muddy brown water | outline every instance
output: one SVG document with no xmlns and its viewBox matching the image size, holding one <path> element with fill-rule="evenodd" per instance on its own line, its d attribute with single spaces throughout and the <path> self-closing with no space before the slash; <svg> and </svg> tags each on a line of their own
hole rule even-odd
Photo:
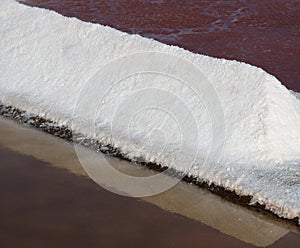
<svg viewBox="0 0 300 248">
<path fill-rule="evenodd" d="M 0 167 L 0 193 L 1 197 L 0 216 L 0 244 L 2 248 L 7 247 L 109 247 L 215 247 L 221 246 L 226 247 L 253 247 L 238 240 L 222 234 L 200 223 L 188 219 L 181 216 L 164 211 L 148 203 L 116 195 L 100 188 L 89 180 L 71 174 L 64 170 L 55 168 L 32 157 L 18 154 L 10 150 L 0 147 L 1 162 Z"/>
<path fill-rule="evenodd" d="M 297 247 L 300 241 L 299 228 L 280 220 L 251 211 L 227 201 L 205 190 L 184 182 L 180 183 L 170 190 L 159 195 L 142 199 L 135 199 L 117 195 L 103 189 L 87 177 L 77 158 L 73 145 L 55 137 L 2 118 L 0 118 L 0 193 L 1 197 L 0 214 L 0 247 L 81 247 L 85 246 L 92 247 L 258 247 Z M 152 171 L 112 157 L 106 158 L 120 170 L 133 175 L 151 175 Z M 95 152 L 83 148 L 92 156 L 98 156 Z"/>
</svg>

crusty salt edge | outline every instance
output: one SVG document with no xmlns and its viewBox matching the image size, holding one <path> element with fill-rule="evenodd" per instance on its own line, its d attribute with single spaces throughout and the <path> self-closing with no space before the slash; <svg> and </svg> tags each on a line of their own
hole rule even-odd
<svg viewBox="0 0 300 248">
<path fill-rule="evenodd" d="M 102 143 L 98 140 L 92 140 L 79 133 L 72 133 L 71 129 L 63 124 L 56 123 L 50 120 L 27 112 L 13 107 L 4 105 L 0 101 L 0 114 L 5 117 L 12 119 L 20 123 L 27 124 L 33 127 L 68 141 L 73 142 L 103 153 L 132 161 L 152 169 L 160 171 L 165 169 L 162 166 L 154 163 L 150 163 L 139 157 L 137 161 L 135 158 L 130 158 L 125 154 L 124 154 L 116 147 L 112 147 L 111 145 Z M 225 188 L 222 186 L 217 186 L 214 182 L 204 181 L 200 178 L 196 178 L 192 175 L 182 178 L 186 181 L 207 188 L 213 192 L 235 202 L 243 205 L 248 204 L 257 209 L 264 209 L 276 214 L 280 217 L 289 219 L 285 214 L 280 215 L 277 213 L 282 212 L 281 206 L 277 208 L 273 203 L 266 205 L 264 200 L 253 197 L 251 194 L 243 195 L 241 190 L 238 194 L 237 190 L 232 191 L 232 188 Z M 292 215 L 290 219 L 294 219 Z M 298 218 L 298 225 L 299 221 L 299 215 Z"/>
<path fill-rule="evenodd" d="M 291 93 L 296 96 L 296 98 L 300 100 L 300 93 L 290 90 Z"/>
</svg>

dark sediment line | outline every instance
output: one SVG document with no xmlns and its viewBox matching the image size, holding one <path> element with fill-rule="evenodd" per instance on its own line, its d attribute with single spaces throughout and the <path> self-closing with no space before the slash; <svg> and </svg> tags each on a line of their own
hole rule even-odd
<svg viewBox="0 0 300 248">
<path fill-rule="evenodd" d="M 130 159 L 117 148 L 108 144 L 104 144 L 94 139 L 89 139 L 78 133 L 73 133 L 71 129 L 65 125 L 61 125 L 48 119 L 43 118 L 35 115 L 30 114 L 25 111 L 9 106 L 4 105 L 0 101 L 0 115 L 28 126 L 33 127 L 50 134 L 63 139 L 71 143 L 79 144 L 105 154 L 123 159 L 159 172 L 164 172 L 167 168 L 159 164 L 146 162 L 140 158 L 134 159 Z M 185 181 L 206 189 L 224 198 L 229 201 L 243 206 L 253 211 L 260 212 L 274 219 L 280 219 L 294 225 L 300 226 L 298 217 L 291 219 L 282 218 L 265 208 L 267 207 L 258 203 L 254 204 L 250 204 L 253 196 L 242 195 L 244 196 L 239 195 L 233 191 L 206 181 L 204 181 L 196 177 L 183 175 L 174 170 L 169 170 L 169 175 L 181 177 Z"/>
</svg>

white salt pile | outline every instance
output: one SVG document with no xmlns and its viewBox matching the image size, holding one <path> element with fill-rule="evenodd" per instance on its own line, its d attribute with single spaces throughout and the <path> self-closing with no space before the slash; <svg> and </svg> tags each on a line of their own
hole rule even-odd
<svg viewBox="0 0 300 248">
<path fill-rule="evenodd" d="M 259 68 L 243 63 L 194 54 L 177 47 L 167 45 L 135 35 L 130 35 L 105 26 L 87 23 L 73 18 L 66 18 L 52 11 L 24 6 L 13 0 L 1 0 L 0 5 L 0 54 L 1 58 L 0 71 L 0 100 L 4 103 L 73 127 L 77 131 L 117 147 L 129 158 L 154 162 L 180 171 L 186 169 L 186 164 L 196 153 L 194 165 L 189 174 L 209 183 L 214 183 L 242 195 L 253 196 L 252 203 L 259 203 L 280 216 L 287 218 L 300 217 L 300 101 L 275 78 Z M 200 88 L 200 92 L 195 92 L 196 84 L 189 85 L 175 78 L 154 71 L 131 75 L 121 72 L 137 68 L 141 64 L 158 70 L 165 65 L 156 65 L 152 59 L 153 52 L 165 55 L 167 66 L 172 57 L 179 58 L 176 70 L 169 68 L 174 73 L 187 68 L 185 62 L 199 69 L 209 84 Z M 93 75 L 100 70 L 106 73 L 97 84 L 87 85 L 95 82 Z M 97 108 L 95 112 L 84 114 L 81 104 Z M 95 131 L 86 126 L 89 120 L 95 120 Z M 202 164 L 211 149 L 220 153 L 208 156 L 208 163 Z M 122 74 L 130 75 L 117 82 L 112 81 Z M 110 62 L 127 55 L 125 59 L 120 62 Z M 222 128 L 225 134 L 224 145 Z M 213 134 L 218 142 L 214 143 Z M 180 130 L 185 132 L 183 138 Z M 214 110 L 219 111 L 215 116 Z"/>
</svg>

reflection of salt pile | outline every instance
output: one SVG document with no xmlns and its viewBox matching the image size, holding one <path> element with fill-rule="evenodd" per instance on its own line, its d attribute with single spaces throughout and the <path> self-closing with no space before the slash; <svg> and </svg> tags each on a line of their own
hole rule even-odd
<svg viewBox="0 0 300 248">
<path fill-rule="evenodd" d="M 131 53 L 151 51 L 169 53 L 180 57 L 198 66 L 215 88 L 222 103 L 225 117 L 226 139 L 223 156 L 219 161 L 209 161 L 216 166 L 207 168 L 197 167 L 190 173 L 204 180 L 215 183 L 242 194 L 253 196 L 253 202 L 258 202 L 279 215 L 289 218 L 300 216 L 300 194 L 299 190 L 300 160 L 300 102 L 275 78 L 258 68 L 242 63 L 217 59 L 191 53 L 179 48 L 165 45 L 155 41 L 136 36 L 131 36 L 108 27 L 86 23 L 73 19 L 66 18 L 50 11 L 27 7 L 10 0 L 2 0 L 0 4 L 1 33 L 0 101 L 68 125 L 72 122 L 72 116 L 77 97 L 85 82 L 100 68 L 111 60 Z M 174 82 L 163 76 L 152 77 L 141 75 L 123 81 L 107 94 L 96 117 L 102 140 L 115 145 L 130 158 L 139 157 L 169 166 L 174 157 L 178 156 L 179 137 L 176 133 L 176 125 L 161 113 L 153 110 L 139 114 L 132 127 L 129 141 L 127 135 L 127 123 L 124 127 L 121 119 L 117 124 L 118 128 L 111 138 L 111 133 L 104 131 L 109 129 L 111 113 L 134 92 L 152 86 L 162 89 L 182 99 L 192 111 L 198 122 L 200 130 L 199 135 L 200 148 L 199 161 L 210 147 L 212 133 L 210 119 L 204 105 L 185 85 Z M 157 130 L 163 130 L 168 142 L 165 152 L 161 154 L 161 137 L 153 140 L 154 134 L 149 137 L 149 132 L 155 123 Z M 91 136 L 79 125 L 81 121 L 76 119 L 73 124 L 77 130 Z M 190 156 L 190 147 L 180 153 L 183 160 Z M 175 164 L 176 169 L 180 170 L 180 164 Z M 156 141 L 158 149 L 154 146 Z"/>
</svg>

